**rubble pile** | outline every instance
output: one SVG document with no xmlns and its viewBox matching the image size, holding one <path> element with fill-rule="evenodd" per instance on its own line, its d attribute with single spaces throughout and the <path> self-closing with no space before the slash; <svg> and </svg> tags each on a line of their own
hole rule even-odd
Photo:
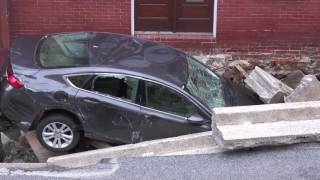
<svg viewBox="0 0 320 180">
<path fill-rule="evenodd" d="M 35 155 L 33 151 L 30 147 L 27 141 L 22 136 L 22 139 L 18 142 L 12 141 L 6 142 L 3 146 L 3 162 L 8 163 L 31 163 L 38 162 L 38 160 Z"/>
<path fill-rule="evenodd" d="M 249 148 L 268 145 L 295 144 L 293 143 L 320 141 L 320 83 L 315 75 L 305 75 L 300 71 L 295 71 L 289 74 L 280 81 L 269 73 L 256 66 L 255 69 L 248 75 L 242 76 L 247 87 L 256 93 L 261 100 L 266 104 L 262 105 L 231 107 L 214 108 L 212 123 L 212 129 L 215 140 L 220 147 L 231 150 L 236 149 Z"/>
<path fill-rule="evenodd" d="M 267 104 L 276 103 L 282 103 L 314 101 L 320 101 L 320 83 L 315 75 L 306 75 L 299 71 L 295 71 L 289 74 L 283 79 L 279 80 L 273 76 L 269 73 L 261 69 L 260 67 L 256 66 L 255 68 L 244 81 L 246 86 L 257 94 L 262 101 Z"/>
<path fill-rule="evenodd" d="M 21 134 L 19 130 L 13 126 L 12 126 L 4 131 L 3 132 L 5 133 L 0 133 L 1 135 L 1 160 L 0 162 L 13 163 L 23 163 L 38 162 L 38 161 L 33 151 L 29 145 L 23 134 Z"/>
</svg>

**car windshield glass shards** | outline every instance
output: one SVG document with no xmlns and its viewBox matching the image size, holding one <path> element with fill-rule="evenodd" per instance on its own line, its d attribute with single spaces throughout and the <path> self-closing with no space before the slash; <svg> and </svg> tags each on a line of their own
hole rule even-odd
<svg viewBox="0 0 320 180">
<path fill-rule="evenodd" d="M 80 33 L 71 33 L 56 35 L 48 36 L 41 44 L 38 51 L 38 60 L 40 64 L 44 67 L 48 68 L 67 67 L 72 67 L 88 65 L 89 63 L 89 44 L 91 40 L 95 37 L 95 33 L 82 32 Z"/>
<path fill-rule="evenodd" d="M 199 62 L 195 59 L 191 57 L 187 57 L 188 61 L 188 73 L 187 88 L 188 90 L 192 95 L 196 97 L 202 102 L 211 110 L 216 107 L 221 107 L 225 106 L 225 102 L 223 94 L 223 90 L 221 80 L 219 77 L 208 68 Z"/>
</svg>

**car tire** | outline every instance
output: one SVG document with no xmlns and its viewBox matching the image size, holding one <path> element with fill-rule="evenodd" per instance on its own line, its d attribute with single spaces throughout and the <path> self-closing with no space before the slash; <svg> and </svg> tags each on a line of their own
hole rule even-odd
<svg viewBox="0 0 320 180">
<path fill-rule="evenodd" d="M 39 140 L 41 144 L 49 150 L 55 152 L 65 152 L 71 150 L 77 146 L 80 140 L 80 129 L 78 124 L 70 117 L 66 115 L 60 114 L 54 114 L 43 118 L 38 125 L 36 131 L 38 140 Z"/>
</svg>

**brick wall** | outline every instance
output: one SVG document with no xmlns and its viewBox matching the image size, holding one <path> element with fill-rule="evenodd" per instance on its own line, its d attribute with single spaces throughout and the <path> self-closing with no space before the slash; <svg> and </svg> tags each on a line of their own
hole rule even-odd
<svg viewBox="0 0 320 180">
<path fill-rule="evenodd" d="M 218 38 L 219 42 L 236 41 L 244 43 L 256 43 L 283 44 L 291 43 L 298 44 L 300 43 L 305 44 L 319 44 L 320 40 L 320 0 L 220 0 L 218 10 Z"/>
<path fill-rule="evenodd" d="M 174 33 L 163 33 L 159 34 L 155 33 L 136 33 L 135 36 L 140 38 L 147 39 L 154 41 L 160 42 L 168 45 L 188 52 L 199 53 L 204 53 L 209 54 L 213 52 L 213 47 L 215 46 L 216 42 L 215 38 L 210 34 L 191 34 L 193 35 Z"/>
<path fill-rule="evenodd" d="M 217 46 L 214 51 L 228 56 L 230 61 L 239 61 L 243 60 L 253 65 L 259 65 L 275 73 L 285 73 L 292 70 L 298 69 L 302 70 L 306 73 L 320 73 L 320 0 L 219 0 L 218 16 Z"/>
<path fill-rule="evenodd" d="M 212 35 L 161 34 L 138 34 L 135 36 L 165 43 L 186 51 L 194 52 L 215 53 L 227 55 L 231 61 L 243 60 L 255 65 L 261 65 L 277 71 L 284 69 L 304 69 L 304 71 L 309 73 L 320 72 L 320 0 L 219 0 L 218 6 L 217 39 L 213 38 Z M 114 32 L 130 34 L 131 28 L 130 0 L 10 0 L 10 17 L 11 39 L 20 34 L 32 34 L 47 33 L 67 31 L 95 31 Z"/>
<path fill-rule="evenodd" d="M 162 42 L 187 51 L 197 51 L 231 54 L 235 60 L 247 60 L 251 62 L 265 62 L 269 61 L 278 64 L 285 64 L 285 62 L 298 61 L 305 58 L 306 56 L 311 57 L 316 61 L 320 61 L 319 57 L 320 37 L 320 0 L 218 0 L 217 40 L 205 35 L 201 36 L 197 35 L 192 36 L 184 35 L 137 35 L 140 37 Z"/>
<path fill-rule="evenodd" d="M 131 0 L 10 0 L 10 17 L 11 37 L 13 38 L 18 35 L 23 34 L 36 34 L 73 31 L 104 31 L 130 34 L 131 30 L 131 15 L 130 17 L 131 4 Z"/>
</svg>

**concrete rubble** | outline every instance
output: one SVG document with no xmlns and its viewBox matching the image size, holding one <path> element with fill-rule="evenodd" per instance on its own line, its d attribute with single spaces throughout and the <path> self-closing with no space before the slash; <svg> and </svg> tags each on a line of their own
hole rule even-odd
<svg viewBox="0 0 320 180">
<path fill-rule="evenodd" d="M 320 83 L 317 78 L 313 75 L 307 75 L 305 76 L 304 76 L 300 83 L 297 87 L 290 95 L 285 98 L 285 102 L 295 102 L 314 101 L 320 101 Z"/>
<path fill-rule="evenodd" d="M 301 70 L 297 70 L 293 71 L 287 74 L 285 78 L 281 79 L 281 81 L 290 87 L 294 89 L 298 87 L 297 86 L 301 83 L 300 82 L 305 75 Z"/>
<path fill-rule="evenodd" d="M 249 148 L 268 145 L 290 144 L 302 142 L 319 141 L 320 139 L 320 101 L 313 101 L 311 102 L 307 102 L 274 104 L 270 104 L 250 106 L 231 107 L 215 108 L 213 117 L 212 126 L 213 135 L 218 145 L 225 149 L 234 149 Z"/>
<path fill-rule="evenodd" d="M 36 132 L 34 131 L 29 131 L 31 132 L 27 132 L 25 136 L 35 155 L 40 163 L 42 163 L 46 162 L 49 157 L 51 157 L 59 155 L 63 155 L 63 153 L 56 153 L 48 150 L 44 147 L 41 145 L 36 136 Z"/>
<path fill-rule="evenodd" d="M 3 157 L 2 162 L 7 163 L 31 163 L 38 162 L 38 161 L 33 151 L 30 147 L 27 141 L 24 136 L 19 137 L 19 140 L 15 141 L 16 140 L 11 139 L 5 134 L 1 133 L 2 144 L 3 150 L 2 148 Z"/>
<path fill-rule="evenodd" d="M 79 167 L 92 165 L 104 159 L 112 158 L 125 157 L 136 157 L 159 156 L 179 155 L 192 154 L 206 154 L 211 153 L 220 152 L 221 150 L 216 144 L 212 135 L 212 131 L 209 132 L 199 133 L 188 135 L 156 140 L 143 142 L 135 144 L 132 144 L 97 150 L 54 157 L 48 159 L 48 164 L 51 165 L 66 167 Z"/>
<path fill-rule="evenodd" d="M 258 94 L 258 95 L 263 102 L 268 104 L 271 103 L 279 103 L 284 102 L 284 97 L 290 94 L 293 90 L 293 89 L 288 86 L 268 73 L 257 66 L 255 68 L 249 75 L 245 80 L 245 84 L 251 89 Z"/>
<path fill-rule="evenodd" d="M 21 133 L 19 128 L 15 126 L 9 121 L 6 118 L 0 117 L 0 140 L 1 138 L 0 145 L 0 151 L 1 153 L 0 162 L 13 163 L 24 163 L 28 162 L 33 163 L 38 161 L 28 143 L 24 136 Z"/>
</svg>

